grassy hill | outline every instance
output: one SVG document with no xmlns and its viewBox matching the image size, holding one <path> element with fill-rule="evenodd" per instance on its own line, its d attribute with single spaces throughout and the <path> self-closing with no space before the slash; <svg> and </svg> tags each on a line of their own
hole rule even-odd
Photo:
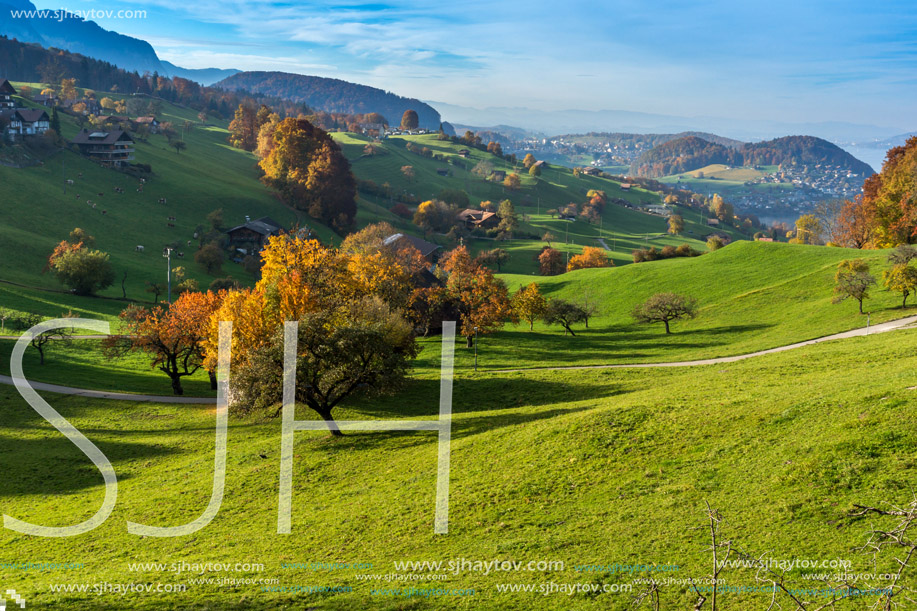
<svg viewBox="0 0 917 611">
<path fill-rule="evenodd" d="M 69 310 L 111 317 L 123 308 L 121 280 L 125 272 L 124 287 L 128 300 L 151 300 L 145 289 L 148 282 L 164 282 L 166 263 L 159 254 L 166 244 L 177 244 L 186 257 L 172 259 L 205 289 L 216 276 L 230 275 L 247 284 L 252 277 L 235 263 L 225 262 L 222 273 L 209 276 L 193 261 L 195 228 L 207 226 L 206 215 L 222 208 L 226 227 L 267 215 L 288 226 L 297 223 L 309 225 L 324 240 L 333 244 L 341 239 L 330 230 L 284 205 L 259 182 L 255 156 L 227 145 L 227 122 L 211 121 L 202 126 L 194 111 L 163 102 L 159 120 L 172 122 L 179 131 L 187 120 L 194 126 L 181 135 L 188 147 L 179 155 L 161 134 L 136 143 L 136 162 L 151 165 L 153 174 L 139 193 L 139 179 L 97 165 L 69 150 L 56 151 L 24 169 L 0 165 L 0 200 L 4 201 L 0 237 L 15 256 L 0 260 L 0 297 L 5 307 L 57 316 Z M 522 190 L 507 193 L 502 186 L 473 177 L 469 170 L 480 160 L 492 161 L 497 169 L 512 170 L 508 164 L 476 149 L 466 161 L 458 157 L 459 146 L 428 136 L 387 139 L 374 157 L 363 157 L 364 137 L 344 133 L 333 135 L 349 157 L 358 178 L 390 183 L 397 192 L 405 191 L 427 199 L 445 188 L 467 189 L 473 202 L 511 198 L 526 218 L 521 231 L 540 236 L 548 230 L 558 237 L 555 246 L 574 255 L 604 239 L 618 264 L 630 262 L 630 251 L 640 246 L 691 243 L 698 248 L 705 232 L 700 212 L 683 211 L 688 223 L 684 237 L 666 236 L 664 218 L 609 204 L 601 226 L 552 219 L 545 211 L 572 202 L 582 202 L 588 189 L 604 189 L 611 198 L 620 198 L 635 205 L 659 202 L 658 194 L 635 189 L 623 192 L 617 183 L 597 177 L 575 177 L 567 168 L 549 167 L 538 181 L 524 173 Z M 49 252 L 77 226 L 96 237 L 96 247 L 110 254 L 118 278 L 115 285 L 99 293 L 103 300 L 71 297 L 50 274 L 42 274 Z M 358 201 L 359 225 L 385 220 L 405 231 L 420 233 L 416 227 L 388 211 L 393 202 L 362 194 Z M 534 257 L 544 244 L 530 239 L 498 244 L 511 252 L 510 273 L 531 273 L 538 269 Z M 405 145 L 410 139 L 450 157 L 446 164 L 408 152 Z M 81 129 L 74 118 L 61 114 L 63 137 L 69 140 Z M 402 165 L 414 165 L 417 177 L 409 184 L 400 173 Z M 474 251 L 498 246 L 491 240 L 477 239 L 470 245 Z M 11 147 L 5 147 L 0 154 L 23 161 Z M 447 178 L 436 174 L 441 165 L 452 173 Z M 128 97 L 120 94 L 104 94 L 116 100 Z M 168 226 L 168 217 L 175 217 L 174 228 Z M 144 245 L 144 253 L 136 252 L 136 245 Z M 444 244 L 442 237 L 427 236 Z M 38 161 L 34 155 L 24 161 Z"/>
<path fill-rule="evenodd" d="M 756 242 L 739 242 L 697 258 L 663 260 L 613 268 L 581 270 L 549 278 L 515 274 L 502 274 L 511 291 L 536 280 L 545 296 L 596 305 L 598 313 L 590 319 L 589 328 L 575 324 L 576 337 L 565 336 L 561 328 L 537 322 L 531 332 L 526 324 L 506 325 L 500 332 L 479 338 L 477 353 L 478 369 L 484 371 L 537 367 L 683 361 L 743 354 L 812 339 L 866 325 L 866 317 L 858 315 L 855 301 L 832 304 L 833 277 L 839 261 L 860 256 L 868 260 L 877 278 L 886 266 L 887 251 L 851 251 L 846 249 Z M 78 378 L 85 387 L 97 389 L 169 394 L 168 378 L 136 359 L 112 363 L 91 346 L 81 341 L 72 347 L 52 349 L 47 365 L 39 366 L 33 351 L 27 351 L 26 372 L 33 380 L 62 384 Z M 697 297 L 700 309 L 697 319 L 673 323 L 673 335 L 665 335 L 661 326 L 638 326 L 631 317 L 632 308 L 656 292 L 676 292 Z M 914 310 L 900 308 L 900 295 L 877 287 L 865 306 L 872 324 L 910 315 Z M 456 367 L 463 372 L 473 370 L 475 351 L 463 348 L 456 352 Z M 212 396 L 203 372 L 190 381 L 188 393 Z M 0 339 L 0 373 L 8 373 L 7 364 L 13 341 Z M 435 356 L 438 338 L 421 340 Z M 114 378 L 108 379 L 100 373 L 115 366 Z"/>
<path fill-rule="evenodd" d="M 174 526 L 197 518 L 210 498 L 213 454 L 213 411 L 208 407 L 125 403 L 45 394 L 49 401 L 111 459 L 119 479 L 118 505 L 105 525 L 81 537 L 48 539 L 0 531 L 0 561 L 82 562 L 73 570 L 5 572 L 5 584 L 27 597 L 30 606 L 95 609 L 262 609 L 266 608 L 357 609 L 630 609 L 633 592 L 577 595 L 538 593 L 547 583 L 628 585 L 641 574 L 582 570 L 582 565 L 677 565 L 675 572 L 657 577 L 702 579 L 709 571 L 704 502 L 727 517 L 721 534 L 743 549 L 775 559 L 850 559 L 852 572 L 884 572 L 895 566 L 887 556 L 873 562 L 852 550 L 865 541 L 868 524 L 846 525 L 842 515 L 856 503 L 907 501 L 917 439 L 912 409 L 915 380 L 911 350 L 917 330 L 830 343 L 734 364 L 659 371 L 601 371 L 458 374 L 455 385 L 449 535 L 433 535 L 436 436 L 423 433 L 352 433 L 337 441 L 322 433 L 296 433 L 292 535 L 275 535 L 280 422 L 253 417 L 230 421 L 226 496 L 216 520 L 191 537 L 143 539 L 126 533 L 125 521 Z M 10 387 L 0 387 L 4 484 L 0 498 L 3 514 L 47 525 L 64 525 L 88 518 L 102 501 L 101 478 L 78 451 L 31 410 Z M 438 387 L 436 350 L 429 350 L 408 389 L 394 398 L 352 403 L 339 415 L 352 419 L 435 418 Z M 461 560 L 562 561 L 551 570 L 442 573 L 442 580 L 412 579 L 393 562 Z M 182 593 L 53 592 L 51 586 L 108 583 L 186 584 Z M 177 572 L 169 563 L 258 563 L 264 570 Z M 770 602 L 767 593 L 723 594 L 725 609 L 761 609 Z M 694 600 L 685 585 L 662 586 L 662 608 L 687 608 Z M 729 568 L 720 576 L 733 586 L 755 585 L 754 569 Z M 815 587 L 803 577 L 821 570 L 793 568 L 787 578 L 801 587 Z M 363 569 L 313 570 L 316 563 L 362 563 Z M 873 597 L 842 600 L 836 609 L 859 610 Z M 407 581 L 369 582 L 357 576 L 395 574 Z M 536 588 L 533 592 L 500 593 L 505 584 Z M 432 594 L 432 590 L 475 590 L 463 596 Z M 137 563 L 166 563 L 162 568 L 130 569 Z"/>
<path fill-rule="evenodd" d="M 120 276 L 127 271 L 126 287 L 128 298 L 147 299 L 143 291 L 147 281 L 165 282 L 166 263 L 161 256 L 162 247 L 177 241 L 185 253 L 184 260 L 173 259 L 173 266 L 182 265 L 205 287 L 212 281 L 193 261 L 196 244 L 192 235 L 198 225 L 207 226 L 206 214 L 221 207 L 227 227 L 245 222 L 245 217 L 271 216 L 286 226 L 303 219 L 280 202 L 258 181 L 254 155 L 229 147 L 225 123 L 201 126 L 195 112 L 163 102 L 160 120 L 173 122 L 179 131 L 184 121 L 193 121 L 194 127 L 183 135 L 188 149 L 178 155 L 162 135 L 151 135 L 147 142 L 136 142 L 136 163 L 149 164 L 154 174 L 139 193 L 139 179 L 98 165 L 67 149 L 46 157 L 41 164 L 22 169 L 0 166 L 0 199 L 3 203 L 0 239 L 16 256 L 0 260 L 0 280 L 51 289 L 62 288 L 52 276 L 41 273 L 52 248 L 78 226 L 96 238 L 96 247 L 110 254 L 119 282 L 100 294 L 110 297 L 121 297 Z M 80 128 L 72 118 L 61 114 L 63 138 L 71 139 Z M 227 262 L 222 275 L 230 274 L 244 281 L 251 277 L 237 265 Z M 167 227 L 169 216 L 175 216 L 174 228 Z M 145 253 L 135 252 L 137 244 L 145 246 Z M 95 210 L 87 205 L 87 199 L 97 204 Z M 67 178 L 75 181 L 74 186 L 65 186 Z M 321 234 L 331 234 L 322 227 L 316 228 Z M 115 186 L 124 189 L 124 194 L 115 193 Z M 165 197 L 166 206 L 157 202 Z"/>
<path fill-rule="evenodd" d="M 632 262 L 631 252 L 638 247 L 688 244 L 703 249 L 705 238 L 711 231 L 705 224 L 706 216 L 700 211 L 679 207 L 675 210 L 686 219 L 685 232 L 680 236 L 667 235 L 666 218 L 612 203 L 617 198 L 635 207 L 661 204 L 660 194 L 635 187 L 625 191 L 618 182 L 597 176 L 575 176 L 568 167 L 549 165 L 537 179 L 528 175 L 520 163 L 516 166 L 487 152 L 471 149 L 468 158 L 461 157 L 458 152 L 467 147 L 438 139 L 435 135 L 389 137 L 377 146 L 376 155 L 364 155 L 364 148 L 371 140 L 360 135 L 339 133 L 333 135 L 351 162 L 356 177 L 380 184 L 387 182 L 395 194 L 408 193 L 422 200 L 435 198 L 443 189 L 460 189 L 466 191 L 473 207 L 481 201 L 511 199 L 519 214 L 525 217 L 518 234 L 540 236 L 549 231 L 559 239 L 552 246 L 572 255 L 580 253 L 583 246 L 601 246 L 600 238 L 608 245 L 609 257 L 619 265 Z M 538 239 L 522 238 L 498 243 L 477 237 L 469 246 L 473 252 L 498 247 L 507 249 L 512 257 L 504 271 L 532 274 L 538 270 L 535 257 L 545 244 Z M 588 190 L 604 190 L 609 199 L 600 225 L 593 225 L 580 219 L 571 222 L 554 218 L 546 212 L 569 204 L 585 202 Z M 416 227 L 388 212 L 395 201 L 364 194 L 358 221 L 385 220 L 409 230 L 418 231 Z M 515 191 L 507 190 L 501 183 L 485 180 L 470 172 L 482 160 L 491 163 L 496 170 L 520 173 L 523 187 Z M 440 161 L 408 151 L 406 145 L 410 141 L 446 158 Z M 400 172 L 404 165 L 413 166 L 415 174 L 414 180 L 408 181 Z M 743 237 L 741 233 L 731 229 L 725 229 L 734 239 Z M 426 236 L 432 241 L 444 243 L 440 236 Z M 446 170 L 447 176 L 438 175 L 437 170 Z"/>
</svg>

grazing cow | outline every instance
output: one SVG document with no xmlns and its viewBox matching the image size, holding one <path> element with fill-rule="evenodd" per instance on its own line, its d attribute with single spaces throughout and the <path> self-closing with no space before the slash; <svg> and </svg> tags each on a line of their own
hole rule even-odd
<svg viewBox="0 0 917 611">
<path fill-rule="evenodd" d="M 184 253 L 183 252 L 179 252 L 178 255 L 179 258 L 183 258 L 184 257 Z"/>
<path fill-rule="evenodd" d="M 168 219 L 170 221 L 175 221 L 176 219 L 176 217 L 174 216 L 169 216 Z"/>
<path fill-rule="evenodd" d="M 135 251 L 138 252 L 143 253 L 144 251 L 144 246 L 142 245 L 138 245 L 135 247 Z"/>
<path fill-rule="evenodd" d="M 76 194 L 76 199 L 80 199 L 81 195 L 80 197 L 80 194 Z"/>
<path fill-rule="evenodd" d="M 188 240 L 187 242 L 187 246 L 190 247 L 192 243 L 191 240 Z"/>
<path fill-rule="evenodd" d="M 175 226 L 175 224 L 170 222 L 166 225 L 170 228 L 174 228 Z"/>
<path fill-rule="evenodd" d="M 101 213 L 102 215 L 106 215 L 107 214 L 107 210 L 102 210 Z"/>
<path fill-rule="evenodd" d="M 83 178 L 83 173 L 81 172 L 79 173 L 78 174 L 78 178 Z"/>
<path fill-rule="evenodd" d="M 145 182 L 146 182 L 144 178 L 140 178 L 140 185 L 145 184 Z"/>
<path fill-rule="evenodd" d="M 92 209 L 96 209 L 96 203 L 92 203 Z"/>
<path fill-rule="evenodd" d="M 104 192 L 99 192 L 98 195 L 100 197 L 104 196 Z"/>
<path fill-rule="evenodd" d="M 70 186 L 74 185 L 74 181 L 71 179 L 67 179 L 66 182 L 66 184 Z"/>
</svg>

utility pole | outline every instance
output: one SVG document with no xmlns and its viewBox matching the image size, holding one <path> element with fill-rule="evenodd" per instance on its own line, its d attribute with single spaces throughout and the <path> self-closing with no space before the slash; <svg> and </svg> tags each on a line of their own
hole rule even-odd
<svg viewBox="0 0 917 611">
<path fill-rule="evenodd" d="M 166 247 L 163 252 L 164 258 L 167 258 L 167 295 L 168 303 L 171 304 L 171 254 L 173 249 L 170 247 Z"/>
</svg>

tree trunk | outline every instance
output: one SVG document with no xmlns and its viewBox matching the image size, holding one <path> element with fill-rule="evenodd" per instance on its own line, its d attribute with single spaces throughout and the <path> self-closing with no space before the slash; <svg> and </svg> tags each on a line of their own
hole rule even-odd
<svg viewBox="0 0 917 611">
<path fill-rule="evenodd" d="M 44 355 L 43 348 L 40 346 L 36 346 L 37 351 L 38 350 L 40 357 L 40 365 L 44 365 Z"/>
<path fill-rule="evenodd" d="M 669 323 L 669 321 L 667 320 L 663 320 L 665 326 L 665 330 L 666 334 L 671 334 Z"/>
<path fill-rule="evenodd" d="M 530 331 L 534 329 L 533 328 L 534 320 L 530 320 Z"/>
<path fill-rule="evenodd" d="M 183 395 L 183 388 L 182 388 L 180 376 L 176 375 L 171 376 L 173 393 L 175 395 Z"/>
<path fill-rule="evenodd" d="M 859 312 L 862 316 L 864 314 L 863 307 L 863 301 L 861 298 L 859 301 L 858 299 L 859 307 Z"/>
<path fill-rule="evenodd" d="M 214 370 L 209 370 L 208 373 L 210 381 L 211 390 L 217 390 L 218 387 L 216 373 Z"/>
<path fill-rule="evenodd" d="M 469 348 L 473 348 L 474 346 L 474 337 L 473 335 L 470 335 L 466 336 L 466 347 Z"/>
<path fill-rule="evenodd" d="M 326 423 L 332 436 L 341 437 L 343 434 L 337 425 L 331 413 L 331 409 L 314 409 L 323 419 Z"/>
<path fill-rule="evenodd" d="M 575 337 L 575 332 L 570 327 L 565 325 L 565 334 L 566 336 L 566 332 L 569 331 L 571 335 L 571 336 Z"/>
</svg>

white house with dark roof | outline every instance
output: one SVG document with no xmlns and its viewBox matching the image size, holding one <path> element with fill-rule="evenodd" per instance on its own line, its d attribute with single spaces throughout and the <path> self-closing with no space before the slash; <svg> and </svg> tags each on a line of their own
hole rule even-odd
<svg viewBox="0 0 917 611">
<path fill-rule="evenodd" d="M 7 79 L 0 79 L 0 111 L 8 109 L 11 110 L 15 108 L 15 103 L 12 98 L 12 96 L 17 94 L 16 91 Z"/>
<path fill-rule="evenodd" d="M 39 109 L 34 109 L 18 108 L 11 112 L 7 111 L 3 112 L 5 119 L 4 123 L 8 123 L 8 137 L 12 140 L 23 140 L 29 137 L 43 134 L 50 129 L 50 120 L 47 113 L 43 110 Z"/>
</svg>

